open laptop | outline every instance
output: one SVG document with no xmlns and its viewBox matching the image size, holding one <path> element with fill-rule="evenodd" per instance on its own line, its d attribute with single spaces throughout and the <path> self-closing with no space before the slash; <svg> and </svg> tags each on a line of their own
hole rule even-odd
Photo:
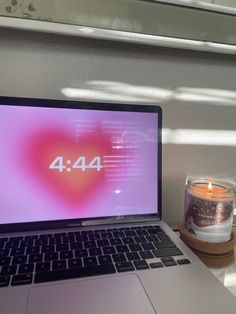
<svg viewBox="0 0 236 314">
<path fill-rule="evenodd" d="M 166 314 L 175 313 L 190 314 L 235 314 L 236 300 L 161 219 L 161 142 L 162 112 L 159 106 L 141 106 L 122 104 L 83 103 L 76 101 L 11 98 L 1 97 L 0 102 L 0 285 L 0 314 L 55 314 L 151 314 L 155 313 Z"/>
</svg>

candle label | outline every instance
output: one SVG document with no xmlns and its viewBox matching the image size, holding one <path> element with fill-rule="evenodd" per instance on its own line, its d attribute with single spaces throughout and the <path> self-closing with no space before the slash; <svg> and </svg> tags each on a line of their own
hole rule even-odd
<svg viewBox="0 0 236 314">
<path fill-rule="evenodd" d="M 205 200 L 189 194 L 187 192 L 186 196 L 185 217 L 187 222 L 193 220 L 194 224 L 200 227 L 212 226 L 223 222 L 229 219 L 233 210 L 233 201 L 226 201 L 224 202 L 220 201 L 218 202 Z"/>
</svg>

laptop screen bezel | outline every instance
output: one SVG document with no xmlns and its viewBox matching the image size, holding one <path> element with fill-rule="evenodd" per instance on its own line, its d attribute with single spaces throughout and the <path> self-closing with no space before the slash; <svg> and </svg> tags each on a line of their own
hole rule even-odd
<svg viewBox="0 0 236 314">
<path fill-rule="evenodd" d="M 162 219 L 162 131 L 162 110 L 160 106 L 154 105 L 141 105 L 124 103 L 88 102 L 76 100 L 63 100 L 32 98 L 6 97 L 0 97 L 0 107 L 5 105 L 10 106 L 35 107 L 65 109 L 89 109 L 94 110 L 138 112 L 150 112 L 157 113 L 158 125 L 157 136 L 158 134 L 158 144 L 157 176 L 158 184 L 156 213 L 141 215 L 143 214 L 119 216 L 100 217 L 90 218 L 80 218 L 61 220 L 40 221 L 34 222 L 26 222 L 14 223 L 0 224 L 0 232 L 17 232 L 37 230 L 50 229 L 64 228 L 89 225 L 89 223 L 94 225 L 98 224 L 102 224 L 106 222 L 113 223 L 121 222 L 124 223 L 132 221 L 142 221 L 152 219 Z"/>
</svg>

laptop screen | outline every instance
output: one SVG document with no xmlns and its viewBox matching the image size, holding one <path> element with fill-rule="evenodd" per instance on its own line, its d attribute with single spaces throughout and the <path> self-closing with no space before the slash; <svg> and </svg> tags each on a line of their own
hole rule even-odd
<svg viewBox="0 0 236 314">
<path fill-rule="evenodd" d="M 144 112 L 134 111 L 128 107 L 125 111 L 109 108 L 103 109 L 82 106 L 77 102 L 77 107 L 71 108 L 53 107 L 41 106 L 21 106 L 12 104 L 0 104 L 0 144 L 1 148 L 0 161 L 1 168 L 0 173 L 0 224 L 4 224 L 90 218 L 153 214 L 158 211 L 158 112 Z"/>
</svg>

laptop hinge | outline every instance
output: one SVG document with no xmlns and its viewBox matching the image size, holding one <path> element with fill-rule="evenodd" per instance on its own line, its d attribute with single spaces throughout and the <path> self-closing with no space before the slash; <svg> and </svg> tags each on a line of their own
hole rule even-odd
<svg viewBox="0 0 236 314">
<path fill-rule="evenodd" d="M 78 222 L 68 224 L 69 227 L 89 226 L 100 225 L 115 224 L 134 223 L 147 222 L 160 220 L 160 217 L 157 216 L 153 217 L 135 217 L 137 218 L 132 217 L 128 217 L 118 216 L 120 217 L 112 218 L 101 219 L 91 220 L 86 220 Z"/>
</svg>

